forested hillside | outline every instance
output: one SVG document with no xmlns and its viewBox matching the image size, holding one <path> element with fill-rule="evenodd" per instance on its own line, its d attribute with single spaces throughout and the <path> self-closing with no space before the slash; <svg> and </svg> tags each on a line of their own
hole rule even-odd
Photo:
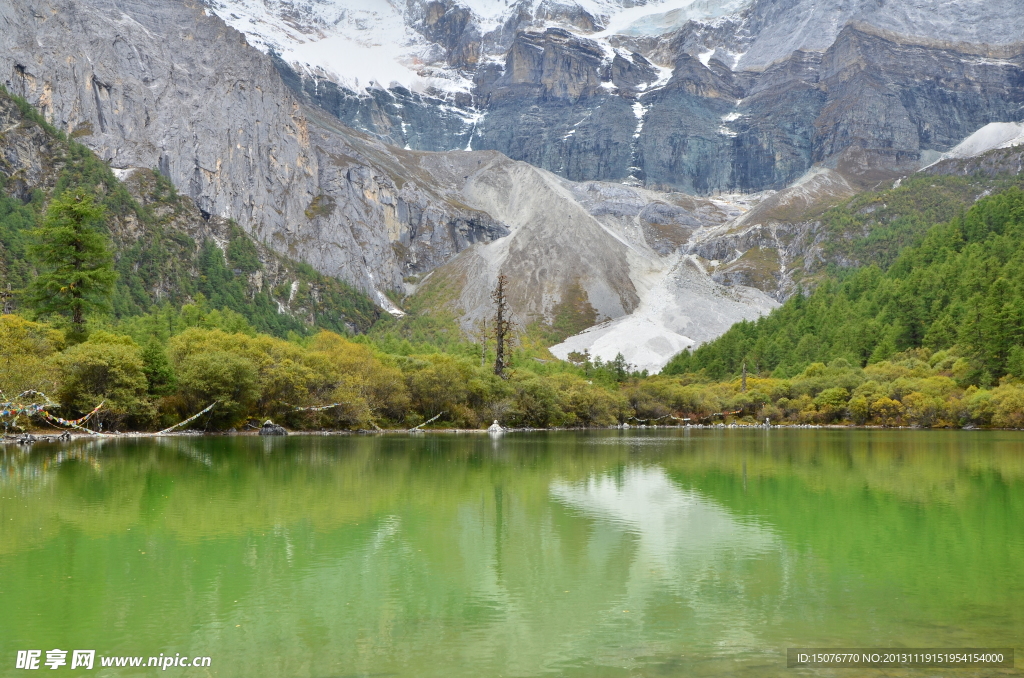
<svg viewBox="0 0 1024 678">
<path fill-rule="evenodd" d="M 307 334 L 316 326 L 344 332 L 365 331 L 380 315 L 373 302 L 344 282 L 317 273 L 311 267 L 289 260 L 262 246 L 231 221 L 201 212 L 189 198 L 178 195 L 170 181 L 157 172 L 137 169 L 122 181 L 87 148 L 49 125 L 30 105 L 0 88 L 0 249 L 0 289 L 13 291 L 7 307 L 32 313 L 24 291 L 37 268 L 29 254 L 32 230 L 38 225 L 44 209 L 53 197 L 81 189 L 94 196 L 105 212 L 104 231 L 115 252 L 116 290 L 111 297 L 111 315 L 122 319 L 147 313 L 160 305 L 175 309 L 193 300 L 211 309 L 228 309 L 242 315 L 258 330 L 284 337 L 289 331 Z"/>
<path fill-rule="evenodd" d="M 934 225 L 946 222 L 962 214 L 981 198 L 1022 184 L 1021 177 L 1008 174 L 989 176 L 974 174 L 966 176 L 936 176 L 920 173 L 901 180 L 896 187 L 866 191 L 824 212 L 816 229 L 821 248 L 822 266 L 811 266 L 815 270 L 836 271 L 840 269 L 871 265 L 888 268 L 905 248 L 920 243 Z"/>
<path fill-rule="evenodd" d="M 883 360 L 907 349 L 954 350 L 961 358 L 956 367 L 961 382 L 987 387 L 1006 374 L 1024 376 L 1024 228 L 1024 191 L 1014 187 L 982 199 L 962 215 L 928 230 L 918 244 L 903 249 L 888 268 L 883 255 L 874 256 L 875 263 L 825 280 L 808 295 L 798 294 L 771 314 L 756 321 L 739 323 L 718 340 L 677 356 L 664 370 L 665 375 L 703 371 L 709 378 L 720 379 L 739 374 L 744 365 L 752 372 L 786 376 L 799 373 L 811 363 L 827 363 L 840 358 L 859 366 Z"/>
</svg>

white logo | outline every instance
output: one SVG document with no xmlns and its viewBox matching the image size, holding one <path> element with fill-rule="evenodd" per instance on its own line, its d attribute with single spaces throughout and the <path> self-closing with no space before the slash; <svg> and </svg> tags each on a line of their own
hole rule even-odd
<svg viewBox="0 0 1024 678">
<path fill-rule="evenodd" d="M 72 662 L 71 667 L 72 669 L 79 668 L 92 669 L 95 656 L 95 650 L 74 650 L 72 654 Z"/>
<path fill-rule="evenodd" d="M 68 653 L 68 651 L 58 649 L 48 650 L 46 654 L 47 658 L 45 663 L 52 671 L 67 664 L 66 658 Z"/>
<path fill-rule="evenodd" d="M 16 668 L 21 669 L 39 669 L 39 659 L 41 655 L 41 650 L 19 650 L 17 655 Z"/>
<path fill-rule="evenodd" d="M 43 654 L 41 650 L 18 650 L 15 669 L 40 670 L 40 661 Z M 88 669 L 93 669 L 95 656 L 95 650 L 72 650 L 71 669 L 81 668 Z M 46 651 L 46 658 L 43 664 L 53 670 L 67 665 L 68 650 L 55 649 Z"/>
</svg>

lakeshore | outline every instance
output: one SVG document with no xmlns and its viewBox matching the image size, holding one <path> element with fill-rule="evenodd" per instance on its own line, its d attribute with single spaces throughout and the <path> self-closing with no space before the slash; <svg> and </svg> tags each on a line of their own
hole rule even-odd
<svg viewBox="0 0 1024 678">
<path fill-rule="evenodd" d="M 459 428 L 389 429 L 326 430 L 314 431 L 307 430 L 290 431 L 285 434 L 291 436 L 371 436 L 409 434 L 417 435 L 429 434 L 478 435 L 498 436 L 517 433 L 566 432 L 667 430 L 672 431 L 725 430 L 776 430 L 780 431 L 803 430 L 927 430 L 920 427 L 889 426 L 844 424 L 762 424 L 731 423 L 727 424 L 694 424 L 678 426 L 666 425 L 626 425 L 584 428 L 503 428 L 497 432 L 484 428 L 475 429 Z M 58 433 L 26 432 L 19 435 L 0 435 L 0 445 L 29 445 L 39 443 L 67 443 L 83 440 L 111 440 L 171 438 L 261 437 L 260 431 L 210 431 L 188 430 L 168 433 L 152 432 L 135 432 L 91 433 L 65 431 Z M 926 429 L 936 431 L 1018 431 L 1022 429 L 993 427 L 981 428 L 969 425 L 961 427 L 948 426 Z"/>
</svg>

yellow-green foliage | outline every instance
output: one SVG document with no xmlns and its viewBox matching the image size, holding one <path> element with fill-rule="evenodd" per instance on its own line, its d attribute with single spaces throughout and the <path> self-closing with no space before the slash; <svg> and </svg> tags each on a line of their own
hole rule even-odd
<svg viewBox="0 0 1024 678">
<path fill-rule="evenodd" d="M 962 388 L 957 379 L 957 371 L 965 361 L 947 350 L 933 354 L 927 349 L 915 349 L 863 368 L 852 367 L 842 358 L 828 364 L 814 363 L 791 379 L 750 377 L 744 393 L 739 378 L 727 382 L 689 383 L 678 377 L 655 377 L 628 388 L 630 401 L 639 416 L 658 417 L 657 404 L 661 403 L 705 422 L 723 420 L 711 415 L 739 411 L 735 417 L 761 421 L 768 416 L 775 423 L 822 424 L 849 423 L 862 425 L 940 427 L 972 425 L 1014 427 L 1024 427 L 1024 384 L 1012 377 L 1005 378 L 994 389 Z"/>
<path fill-rule="evenodd" d="M 42 324 L 31 322 L 14 315 L 0 315 L 0 391 L 12 398 L 29 389 L 50 393 L 54 388 L 58 379 L 59 371 L 54 360 L 54 354 L 64 346 L 63 334 Z"/>
<path fill-rule="evenodd" d="M 631 372 L 613 378 L 605 367 L 518 358 L 522 366 L 502 380 L 480 356 L 437 352 L 407 355 L 385 353 L 365 338 L 357 342 L 325 330 L 312 337 L 286 340 L 255 332 L 247 325 L 231 332 L 232 323 L 193 325 L 162 342 L 156 334 L 144 340 L 97 329 L 86 342 L 64 348 L 61 333 L 14 316 L 0 316 L 0 387 L 9 395 L 34 387 L 59 400 L 64 417 L 77 417 L 104 401 L 100 419 L 107 428 L 151 428 L 176 423 L 217 401 L 214 410 L 192 426 L 219 431 L 268 418 L 293 429 L 336 429 L 407 428 L 437 417 L 433 427 L 483 428 L 494 420 L 511 427 L 577 427 L 614 425 L 621 422 L 672 424 L 683 418 L 697 424 L 730 421 L 817 424 L 942 427 L 979 426 L 1024 427 L 1024 382 L 1008 375 L 993 389 L 964 384 L 958 375 L 970 365 L 953 350 L 914 349 L 861 368 L 842 359 L 812 364 L 788 379 L 749 373 L 745 389 L 741 378 L 715 382 L 700 374 L 644 376 Z"/>
<path fill-rule="evenodd" d="M 97 421 L 102 422 L 108 430 L 122 427 L 143 428 L 151 424 L 155 414 L 155 409 L 147 396 L 148 391 L 141 348 L 129 337 L 103 332 L 94 332 L 86 342 L 75 345 L 62 352 L 57 359 L 62 379 L 57 395 L 63 407 L 76 416 L 88 412 L 101 402 L 105 405 L 97 415 Z"/>
<path fill-rule="evenodd" d="M 170 356 L 177 375 L 181 415 L 201 409 L 214 400 L 218 403 L 211 421 L 218 425 L 236 425 L 249 415 L 274 415 L 289 404 L 301 405 L 313 374 L 302 362 L 302 349 L 297 345 L 265 335 L 250 336 L 240 333 L 228 333 L 219 329 L 190 328 L 170 340 Z"/>
<path fill-rule="evenodd" d="M 408 374 L 409 391 L 417 410 L 425 417 L 429 418 L 442 413 L 447 414 L 449 419 L 465 426 L 477 426 L 480 420 L 471 405 L 484 400 L 489 390 L 480 370 L 468 359 L 457 356 L 442 354 L 433 354 L 426 356 L 414 356 L 405 363 Z"/>
<path fill-rule="evenodd" d="M 571 374 L 563 373 L 551 376 L 549 380 L 556 392 L 565 413 L 564 426 L 605 426 L 614 424 L 619 420 L 629 416 L 629 409 L 626 400 L 621 393 L 611 391 Z"/>
<path fill-rule="evenodd" d="M 387 364 L 376 356 L 369 347 L 349 341 L 335 333 L 323 331 L 317 334 L 310 343 L 303 362 L 312 371 L 314 378 L 311 383 L 308 397 L 311 403 L 322 404 L 343 403 L 342 406 L 313 415 L 303 415 L 302 419 L 308 423 L 335 427 L 346 426 L 370 427 L 376 424 L 376 420 L 402 421 L 409 409 L 409 398 L 402 372 L 393 365 Z"/>
<path fill-rule="evenodd" d="M 525 370 L 504 381 L 474 358 L 444 353 L 403 356 L 376 353 L 371 346 L 350 341 L 334 333 L 321 332 L 303 346 L 264 335 L 250 335 L 193 327 L 170 339 L 169 354 L 177 379 L 177 394 L 164 401 L 180 418 L 218 400 L 212 424 L 217 427 L 238 426 L 248 417 L 273 418 L 295 428 L 361 428 L 415 425 L 439 415 L 437 425 L 468 427 L 487 426 L 494 418 L 510 426 L 586 426 L 615 424 L 632 413 L 623 395 L 570 373 L 558 373 L 546 377 Z M 319 411 L 304 408 L 336 405 Z"/>
</svg>

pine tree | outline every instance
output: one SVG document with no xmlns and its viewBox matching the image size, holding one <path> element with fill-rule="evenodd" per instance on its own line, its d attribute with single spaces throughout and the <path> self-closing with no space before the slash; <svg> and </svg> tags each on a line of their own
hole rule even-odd
<svg viewBox="0 0 1024 678">
<path fill-rule="evenodd" d="M 632 367 L 626 360 L 623 354 L 620 351 L 609 365 L 612 370 L 617 381 L 624 381 L 629 375 Z"/>
<path fill-rule="evenodd" d="M 40 271 L 30 288 L 30 299 L 36 310 L 42 315 L 57 314 L 66 316 L 70 319 L 73 335 L 85 337 L 85 312 L 108 308 L 116 277 L 109 245 L 101 229 L 105 210 L 83 191 L 67 193 L 52 199 L 41 226 L 35 230 L 31 252 Z"/>
<path fill-rule="evenodd" d="M 154 395 L 166 395 L 172 392 L 175 382 L 175 376 L 169 360 L 165 346 L 155 337 L 151 337 L 147 344 L 142 349 L 143 371 L 147 379 L 149 392 Z"/>
</svg>

